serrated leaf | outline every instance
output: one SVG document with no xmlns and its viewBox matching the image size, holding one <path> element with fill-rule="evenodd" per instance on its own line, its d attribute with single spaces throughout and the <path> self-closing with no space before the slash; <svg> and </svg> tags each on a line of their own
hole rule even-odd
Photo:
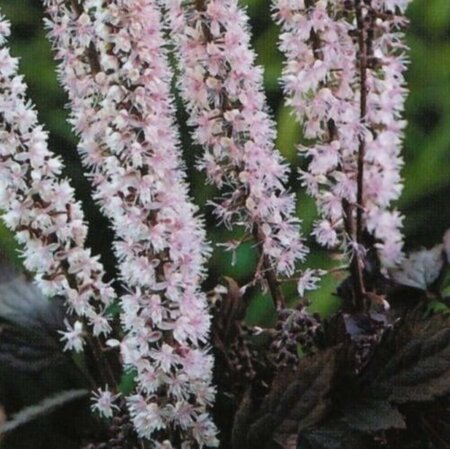
<svg viewBox="0 0 450 449">
<path fill-rule="evenodd" d="M 389 390 L 389 401 L 401 404 L 411 402 L 431 401 L 450 393 L 450 320 L 445 317 L 438 317 L 424 326 L 421 333 L 399 350 L 387 363 L 382 369 L 373 383 L 371 388 Z M 434 328 L 440 324 L 441 328 Z"/>
<path fill-rule="evenodd" d="M 345 409 L 343 419 L 350 428 L 356 431 L 365 432 L 377 432 L 382 430 L 395 429 L 404 429 L 406 426 L 403 415 L 399 412 L 397 408 L 385 400 L 368 399 L 352 402 L 350 406 Z"/>
<path fill-rule="evenodd" d="M 36 373 L 48 368 L 54 368 L 62 364 L 67 363 L 67 358 L 60 352 L 60 348 L 57 341 L 52 340 L 44 334 L 41 334 L 33 330 L 17 327 L 6 324 L 0 324 L 0 365 L 10 367 L 23 372 Z"/>
<path fill-rule="evenodd" d="M 333 348 L 310 357 L 302 359 L 297 370 L 285 371 L 279 374 L 272 385 L 272 389 L 262 405 L 258 417 L 249 428 L 247 440 L 247 448 L 261 447 L 260 448 L 270 447 L 270 441 L 277 441 L 284 448 L 290 448 L 302 430 L 313 426 L 320 422 L 326 415 L 329 409 L 329 394 L 334 385 L 334 380 L 337 373 L 340 359 L 340 348 Z"/>
<path fill-rule="evenodd" d="M 366 447 L 363 435 L 352 432 L 347 428 L 339 424 L 333 423 L 326 427 L 313 429 L 303 432 L 299 435 L 297 449 L 361 449 Z"/>
<path fill-rule="evenodd" d="M 246 449 L 247 445 L 246 439 L 246 435 L 251 424 L 252 418 L 254 413 L 252 400 L 251 395 L 251 391 L 249 388 L 246 392 L 234 417 L 233 424 L 231 439 L 232 447 L 234 449 Z"/>
<path fill-rule="evenodd" d="M 316 429 L 300 435 L 298 445 L 298 449 L 343 449 L 342 443 L 343 437 L 343 433 L 339 431 L 327 430 L 320 429 Z"/>
</svg>

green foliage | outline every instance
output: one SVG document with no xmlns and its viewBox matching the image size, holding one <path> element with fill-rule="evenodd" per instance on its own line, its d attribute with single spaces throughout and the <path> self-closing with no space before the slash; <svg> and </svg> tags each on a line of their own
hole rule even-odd
<svg viewBox="0 0 450 449">
<path fill-rule="evenodd" d="M 122 376 L 120 382 L 119 386 L 119 390 L 124 396 L 128 395 L 132 393 L 135 387 L 136 382 L 135 381 L 137 374 L 135 371 L 125 371 Z"/>
</svg>

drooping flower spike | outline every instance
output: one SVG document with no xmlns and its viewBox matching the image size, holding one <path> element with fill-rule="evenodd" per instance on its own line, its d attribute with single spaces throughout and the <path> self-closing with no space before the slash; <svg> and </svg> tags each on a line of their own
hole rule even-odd
<svg viewBox="0 0 450 449">
<path fill-rule="evenodd" d="M 387 267 L 397 263 L 402 257 L 403 238 L 401 233 L 402 217 L 392 206 L 402 190 L 400 171 L 402 164 L 400 150 L 405 122 L 401 117 L 406 93 L 403 75 L 406 66 L 405 47 L 400 29 L 407 21 L 401 16 L 410 0 L 333 1 L 329 0 L 274 0 L 275 17 L 282 27 L 280 49 L 287 56 L 282 78 L 288 104 L 292 107 L 296 117 L 304 128 L 304 137 L 312 142 L 299 149 L 309 160 L 308 168 L 300 174 L 304 184 L 315 199 L 321 215 L 314 232 L 319 243 L 328 247 L 343 244 L 361 252 L 361 235 L 364 229 L 375 237 L 381 260 Z"/>
<path fill-rule="evenodd" d="M 201 220 L 196 217 L 197 209 L 189 200 L 180 154 L 170 91 L 171 77 L 160 27 L 160 15 L 152 0 L 117 0 L 103 3 L 88 0 L 74 10 L 70 1 L 47 0 L 49 34 L 60 62 L 59 72 L 61 80 L 69 96 L 72 110 L 71 121 L 80 138 L 79 150 L 94 187 L 94 197 L 111 222 L 116 234 L 115 250 L 119 262 L 120 276 L 127 293 L 121 297 L 122 312 L 121 319 L 126 335 L 120 345 L 124 365 L 136 372 L 136 391 L 127 400 L 134 425 L 140 436 L 149 439 L 158 447 L 168 439 L 176 448 L 182 440 L 187 447 L 217 446 L 216 430 L 207 411 L 214 398 L 215 391 L 211 384 L 213 359 L 206 347 L 210 323 L 205 294 L 200 291 L 200 283 L 203 278 L 205 258 L 209 253 Z M 97 401 L 94 405 L 98 410 L 105 408 Z"/>
<path fill-rule="evenodd" d="M 86 246 L 87 228 L 80 202 L 75 200 L 74 190 L 66 180 L 61 180 L 63 162 L 48 149 L 47 134 L 39 123 L 33 104 L 26 97 L 26 87 L 22 76 L 18 75 L 18 59 L 12 57 L 6 44 L 10 31 L 9 23 L 0 15 L 0 207 L 3 211 L 2 220 L 13 231 L 17 240 L 23 248 L 22 252 L 25 268 L 34 273 L 36 283 L 46 296 L 63 296 L 71 312 L 75 312 L 78 319 L 73 326 L 66 320 L 68 331 L 61 331 L 66 349 L 80 351 L 84 345 L 82 320 L 91 326 L 94 336 L 109 334 L 110 328 L 105 312 L 106 307 L 111 304 L 115 297 L 114 289 L 104 281 L 104 270 L 102 265 Z"/>
<path fill-rule="evenodd" d="M 285 185 L 289 170 L 274 146 L 275 126 L 268 114 L 262 83 L 262 70 L 255 65 L 255 55 L 249 45 L 250 37 L 246 15 L 235 0 L 209 0 L 193 2 L 183 2 L 179 0 L 164 0 L 171 35 L 176 45 L 180 71 L 179 85 L 189 116 L 188 124 L 193 128 L 193 141 L 204 149 L 199 165 L 206 173 L 209 181 L 220 189 L 221 195 L 215 202 L 215 214 L 229 228 L 243 227 L 248 234 L 253 235 L 268 263 L 265 269 L 275 270 L 276 274 L 291 275 L 295 269 L 296 262 L 304 260 L 307 251 L 300 234 L 300 224 L 295 215 L 295 196 L 287 192 Z"/>
</svg>

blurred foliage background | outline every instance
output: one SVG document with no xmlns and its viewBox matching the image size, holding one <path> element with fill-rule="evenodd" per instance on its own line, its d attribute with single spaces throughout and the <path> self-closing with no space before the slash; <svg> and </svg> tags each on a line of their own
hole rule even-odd
<svg viewBox="0 0 450 449">
<path fill-rule="evenodd" d="M 403 172 L 406 187 L 398 206 L 405 216 L 405 228 L 407 247 L 414 248 L 438 242 L 450 221 L 450 0 L 414 0 L 408 11 L 411 22 L 407 37 L 411 50 L 411 65 L 407 76 L 410 94 L 407 104 L 406 117 L 409 123 L 404 146 L 405 166 Z M 21 72 L 25 74 L 30 96 L 36 104 L 41 120 L 49 130 L 51 148 L 62 156 L 66 163 L 66 175 L 71 178 L 84 205 L 90 225 L 90 244 L 96 253 L 101 253 L 110 275 L 114 276 L 114 259 L 110 249 L 111 234 L 105 221 L 89 198 L 89 186 L 83 176 L 75 148 L 76 140 L 66 121 L 68 112 L 65 106 L 67 100 L 58 83 L 50 47 L 45 37 L 40 0 L 0 0 L 0 8 L 13 24 L 12 53 L 21 58 Z M 278 30 L 270 18 L 270 0 L 247 0 L 242 2 L 247 5 L 252 27 L 254 47 L 258 56 L 258 63 L 265 67 L 265 86 L 270 107 L 278 126 L 278 148 L 292 166 L 291 189 L 299 194 L 298 213 L 303 221 L 305 236 L 309 233 L 315 214 L 314 203 L 302 191 L 296 178 L 296 170 L 302 162 L 296 154 L 296 146 L 302 139 L 301 130 L 284 105 L 278 81 L 283 60 L 277 49 Z M 210 239 L 215 243 L 235 237 L 222 229 L 217 229 L 206 202 L 214 196 L 214 190 L 205 184 L 203 176 L 194 170 L 196 150 L 190 143 L 189 131 L 183 126 L 186 120 L 180 103 L 179 120 L 185 155 L 192 187 L 191 192 L 206 217 Z M 215 246 L 207 287 L 215 285 L 221 274 L 230 275 L 243 282 L 251 278 L 257 256 L 254 248 L 249 244 L 239 248 L 236 265 L 231 264 L 232 255 Z M 312 294 L 314 311 L 328 312 L 337 305 L 332 295 L 337 283 L 335 278 L 325 278 L 321 290 Z M 255 301 L 250 313 L 250 320 L 263 321 L 271 317 L 270 300 Z M 12 236 L 0 226 L 0 248 L 17 262 L 17 253 Z M 325 266 L 332 263 L 311 240 L 312 251 L 307 264 L 313 266 Z"/>
<path fill-rule="evenodd" d="M 403 172 L 406 187 L 398 206 L 405 216 L 405 228 L 407 248 L 429 246 L 439 241 L 450 222 L 450 0 L 414 0 L 408 11 L 411 22 L 407 37 L 410 48 L 411 65 L 407 76 L 410 92 L 407 104 L 406 117 L 409 123 L 404 146 L 405 166 Z M 0 0 L 0 9 L 12 22 L 12 53 L 21 58 L 20 70 L 29 86 L 29 96 L 37 106 L 41 121 L 49 131 L 51 148 L 63 157 L 66 164 L 66 175 L 72 179 L 79 197 L 83 202 L 90 225 L 89 244 L 95 252 L 101 254 L 110 276 L 114 277 L 114 259 L 110 246 L 112 235 L 107 223 L 90 199 L 90 188 L 84 177 L 76 151 L 76 140 L 67 123 L 66 97 L 58 83 L 49 43 L 46 39 L 43 25 L 41 0 Z M 284 106 L 278 80 L 282 65 L 281 55 L 277 50 L 278 30 L 270 18 L 270 0 L 245 0 L 251 19 L 254 46 L 258 56 L 258 63 L 265 67 L 265 86 L 271 110 L 277 122 L 279 149 L 292 166 L 291 189 L 298 193 L 298 213 L 303 221 L 304 233 L 308 235 L 315 213 L 314 203 L 301 191 L 296 175 L 297 169 L 302 163 L 296 153 L 296 147 L 302 138 L 301 130 Z M 186 119 L 180 103 L 178 110 L 184 152 L 192 187 L 191 192 L 206 218 L 210 239 L 214 244 L 237 236 L 215 227 L 215 220 L 206 204 L 216 193 L 194 168 L 197 151 L 191 144 L 188 131 L 184 126 Z M 212 288 L 223 275 L 233 276 L 242 284 L 251 279 L 257 258 L 255 249 L 248 243 L 240 248 L 234 266 L 231 255 L 215 245 L 210 265 L 210 275 L 205 287 Z M 31 379 L 14 378 L 0 367 L 0 403 L 7 397 L 2 392 L 13 392 L 17 397 L 13 405 L 16 410 L 45 396 L 48 387 L 30 383 Z M 323 280 L 321 289 L 311 294 L 312 310 L 327 314 L 339 306 L 333 293 L 340 280 L 329 276 Z M 248 321 L 263 324 L 274 319 L 271 300 L 255 290 L 248 317 Z M 19 265 L 18 252 L 11 235 L 0 224 L 0 251 Z M 307 262 L 309 266 L 325 267 L 335 263 L 310 240 L 311 254 Z M 51 448 L 50 443 L 31 439 L 29 443 L 19 443 L 18 447 Z M 43 383 L 35 378 L 33 382 Z"/>
</svg>

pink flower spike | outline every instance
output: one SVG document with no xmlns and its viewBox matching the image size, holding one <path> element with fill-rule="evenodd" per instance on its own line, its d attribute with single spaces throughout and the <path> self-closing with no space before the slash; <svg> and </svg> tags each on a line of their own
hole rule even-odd
<svg viewBox="0 0 450 449">
<path fill-rule="evenodd" d="M 111 330 L 105 311 L 115 298 L 115 291 L 103 280 L 105 273 L 102 265 L 86 246 L 87 228 L 80 201 L 76 201 L 74 191 L 67 181 L 60 179 L 63 168 L 61 160 L 48 149 L 47 134 L 38 122 L 37 114 L 32 103 L 26 99 L 26 86 L 21 76 L 17 74 L 18 60 L 11 56 L 6 45 L 10 24 L 0 16 L 0 114 L 2 118 L 0 125 L 0 208 L 3 212 L 2 218 L 7 227 L 14 232 L 17 240 L 22 247 L 21 253 L 25 268 L 34 273 L 37 284 L 46 296 L 60 295 L 64 298 L 70 311 L 75 312 L 80 320 L 75 322 L 73 327 L 67 323 L 68 331 L 61 331 L 66 350 L 80 351 L 83 347 L 82 328 L 81 320 L 92 326 L 94 335 L 108 334 Z"/>
<path fill-rule="evenodd" d="M 390 233 L 377 231 L 378 225 L 372 218 L 376 215 L 381 218 L 392 208 L 392 203 L 399 198 L 402 188 L 400 172 L 403 163 L 400 152 L 405 122 L 401 120 L 406 94 L 404 73 L 406 67 L 405 48 L 402 33 L 397 29 L 407 23 L 402 16 L 410 0 L 372 0 L 368 2 L 307 1 L 273 0 L 274 19 L 282 26 L 279 47 L 286 57 L 282 78 L 284 92 L 296 118 L 303 125 L 305 137 L 311 140 L 311 144 L 298 149 L 309 162 L 307 170 L 301 173 L 302 182 L 316 202 L 322 219 L 313 231 L 318 242 L 328 248 L 339 244 L 345 250 L 348 228 L 362 228 L 373 234 L 377 241 L 380 259 L 385 266 L 395 265 L 401 260 L 403 241 L 400 219 L 390 219 Z M 345 226 L 346 221 L 354 221 L 355 225 Z M 358 229 L 357 239 L 361 239 L 362 229 Z"/>
<path fill-rule="evenodd" d="M 194 2 L 186 3 L 175 0 L 164 0 L 170 34 L 176 46 L 180 69 L 179 88 L 190 117 L 188 123 L 193 128 L 193 140 L 204 149 L 199 168 L 206 172 L 209 181 L 220 189 L 220 196 L 214 202 L 216 217 L 229 228 L 243 227 L 248 234 L 259 234 L 258 243 L 274 271 L 279 274 L 290 275 L 294 270 L 296 263 L 304 260 L 307 250 L 300 233 L 300 223 L 295 214 L 295 196 L 286 190 L 288 168 L 278 151 L 274 148 L 275 126 L 268 113 L 263 89 L 261 68 L 255 66 L 255 55 L 250 46 L 250 35 L 247 16 L 236 0 L 206 0 L 201 11 Z"/>
<path fill-rule="evenodd" d="M 126 293 L 120 299 L 122 311 L 120 319 L 126 337 L 120 342 L 110 339 L 109 344 L 120 349 L 125 369 L 136 372 L 136 389 L 127 400 L 132 421 L 139 436 L 150 440 L 153 448 L 173 437 L 197 448 L 217 432 L 208 411 L 214 396 L 210 394 L 211 402 L 207 403 L 197 393 L 200 384 L 207 391 L 212 383 L 212 356 L 205 345 L 209 337 L 210 319 L 206 295 L 201 291 L 200 284 L 205 274 L 205 262 L 211 251 L 206 242 L 202 219 L 197 216 L 197 208 L 189 198 L 174 115 L 171 92 L 171 74 L 161 29 L 161 17 L 154 0 L 114 0 L 106 2 L 87 0 L 75 11 L 68 0 L 46 0 L 49 34 L 58 58 L 60 78 L 70 100 L 72 126 L 80 138 L 78 149 L 94 189 L 94 197 L 103 212 L 111 221 L 116 237 L 114 244 L 121 280 Z M 180 419 L 180 410 L 193 409 L 189 419 Z M 208 421 L 203 434 L 198 422 Z M 195 361 L 186 347 L 193 351 Z"/>
</svg>

